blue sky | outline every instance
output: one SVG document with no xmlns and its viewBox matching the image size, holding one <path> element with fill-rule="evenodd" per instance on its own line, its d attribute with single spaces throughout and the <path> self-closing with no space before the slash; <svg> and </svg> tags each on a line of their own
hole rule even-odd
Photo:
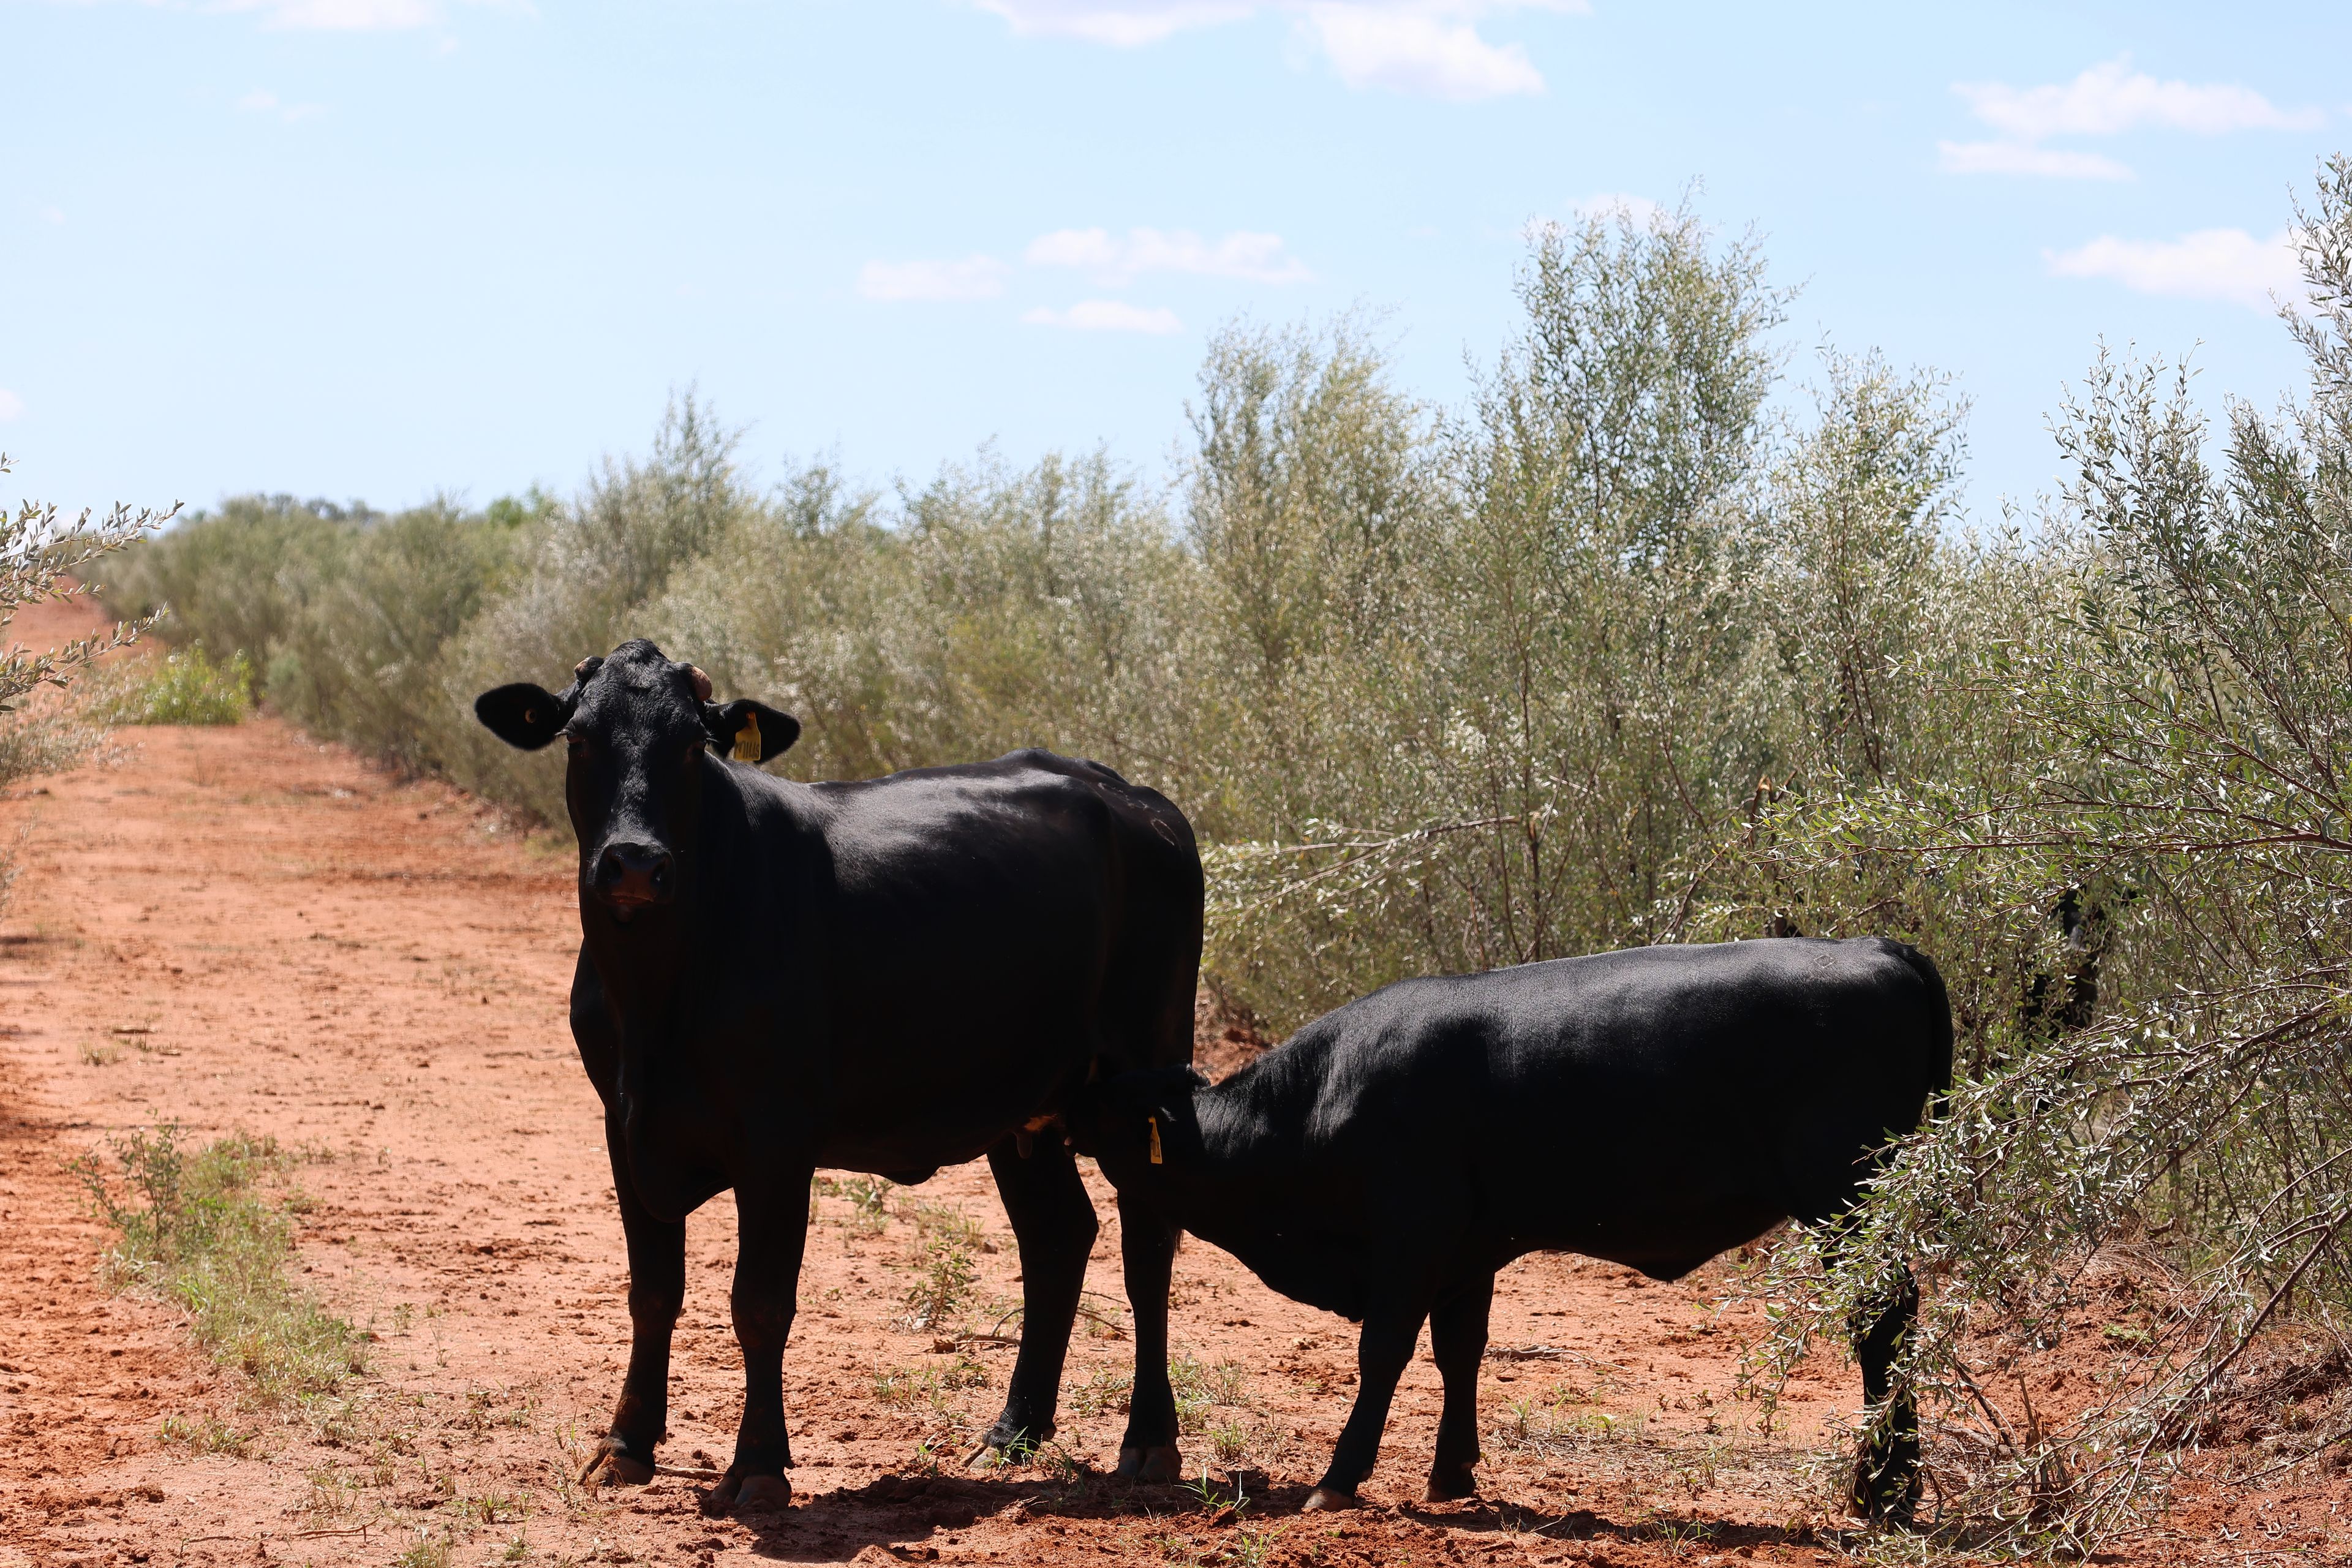
<svg viewBox="0 0 2352 1568">
<path fill-rule="evenodd" d="M 2352 6 L 1646 5 L 1593 0 L 683 0 L 627 5 L 540 0 L 0 0 L 11 96 L 0 152 L 0 432 L 16 490 L 76 506 L 279 489 L 402 506 L 446 489 L 478 501 L 538 482 L 568 490 L 602 454 L 642 449 L 672 388 L 698 384 L 771 476 L 786 455 L 831 450 L 869 480 L 920 479 L 992 440 L 1008 460 L 1102 444 L 1150 477 L 1168 473 L 1205 333 L 1238 315 L 1283 323 L 1363 305 L 1382 312 L 1404 385 L 1452 404 L 1511 331 L 1525 225 L 1614 197 L 1670 203 L 1696 180 L 1698 210 L 1727 229 L 1759 228 L 1778 280 L 1803 286 L 1786 334 L 1800 378 L 1818 341 L 1951 372 L 1973 403 L 1969 498 L 1979 514 L 2051 482 L 2047 416 L 2101 341 L 2197 356 L 2202 389 L 2272 402 L 2299 374 L 2265 294 L 2293 285 L 2280 237 L 2319 156 L 2352 145 Z"/>
</svg>

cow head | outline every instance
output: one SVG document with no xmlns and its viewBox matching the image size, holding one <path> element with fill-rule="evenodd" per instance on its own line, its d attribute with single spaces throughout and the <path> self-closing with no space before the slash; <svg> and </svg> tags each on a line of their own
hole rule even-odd
<svg viewBox="0 0 2352 1568">
<path fill-rule="evenodd" d="M 1105 1175 L 1123 1191 L 1139 1187 L 1146 1196 L 1163 1191 L 1187 1175 L 1201 1175 L 1204 1152 L 1196 1099 L 1208 1081 L 1189 1066 L 1129 1071 L 1088 1088 L 1070 1121 L 1082 1134 L 1079 1146 L 1096 1158 Z"/>
<path fill-rule="evenodd" d="M 762 763 L 791 747 L 801 728 L 791 716 L 750 700 L 714 704 L 710 679 L 693 665 L 670 660 L 650 641 L 625 641 L 609 656 L 582 659 L 569 686 L 555 694 L 531 683 L 509 684 L 481 694 L 474 705 L 478 720 L 500 738 L 521 750 L 539 750 L 561 735 L 567 742 L 566 805 L 580 848 L 582 889 L 625 923 L 642 909 L 671 903 L 690 874 L 703 795 L 715 750 L 735 760 Z"/>
</svg>

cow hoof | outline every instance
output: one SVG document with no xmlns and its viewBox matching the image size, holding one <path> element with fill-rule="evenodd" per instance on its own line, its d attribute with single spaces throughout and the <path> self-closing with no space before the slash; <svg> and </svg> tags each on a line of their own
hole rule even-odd
<svg viewBox="0 0 2352 1568">
<path fill-rule="evenodd" d="M 733 1501 L 734 1510 L 740 1513 L 781 1513 L 788 1509 L 792 1493 L 788 1479 L 779 1475 L 751 1475 L 741 1479 Z"/>
<path fill-rule="evenodd" d="M 1360 1506 L 1360 1500 L 1354 1493 L 1325 1486 L 1318 1486 L 1309 1495 L 1303 1506 L 1303 1511 L 1317 1512 L 1351 1510 Z"/>
<path fill-rule="evenodd" d="M 1145 1447 L 1129 1447 L 1121 1449 L 1116 1475 L 1120 1479 L 1147 1483 L 1171 1483 L 1181 1479 L 1181 1459 L 1180 1450 L 1174 1446 L 1163 1445 Z"/>
<path fill-rule="evenodd" d="M 1475 1481 L 1467 1467 L 1449 1474 L 1432 1473 L 1425 1492 L 1425 1500 L 1432 1503 L 1452 1502 L 1475 1498 L 1478 1495 Z"/>
<path fill-rule="evenodd" d="M 610 1484 L 644 1485 L 653 1480 L 656 1472 L 652 1465 L 632 1456 L 609 1438 L 597 1445 L 580 1476 L 582 1483 L 593 1489 Z"/>
</svg>

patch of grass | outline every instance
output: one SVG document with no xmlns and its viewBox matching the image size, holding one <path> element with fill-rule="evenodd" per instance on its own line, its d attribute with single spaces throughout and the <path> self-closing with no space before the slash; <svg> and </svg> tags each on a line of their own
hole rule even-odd
<svg viewBox="0 0 2352 1568">
<path fill-rule="evenodd" d="M 212 1415 L 194 1422 L 177 1415 L 166 1415 L 159 1426 L 159 1437 L 167 1444 L 199 1455 L 222 1454 L 236 1458 L 246 1458 L 257 1433 L 238 1431 Z"/>
<path fill-rule="evenodd" d="M 1207 1434 L 1213 1454 L 1219 1463 L 1231 1466 L 1243 1458 L 1249 1448 L 1249 1436 L 1239 1425 L 1229 1421 L 1210 1427 Z"/>
<path fill-rule="evenodd" d="M 1072 1393 L 1071 1401 L 1074 1411 L 1080 1415 L 1092 1417 L 1112 1413 L 1125 1413 L 1131 1407 L 1132 1376 L 1129 1373 L 1102 1369 Z"/>
<path fill-rule="evenodd" d="M 147 1289 L 186 1310 L 194 1340 L 217 1361 L 246 1373 L 261 1402 L 271 1404 L 332 1392 L 364 1365 L 363 1342 L 349 1322 L 331 1314 L 290 1279 L 292 1217 L 302 1201 L 287 1181 L 292 1160 L 272 1139 L 234 1134 L 192 1151 L 184 1147 L 176 1125 L 110 1142 L 110 1160 L 94 1151 L 73 1163 L 98 1214 L 120 1237 L 105 1257 L 105 1273 L 113 1289 Z"/>
<path fill-rule="evenodd" d="M 132 673 L 101 688 L 93 703 L 93 713 L 101 722 L 132 724 L 219 725 L 238 723 L 252 708 L 255 671 L 242 651 L 216 662 L 200 647 L 193 647 L 167 655 L 158 665 L 128 667 Z"/>
<path fill-rule="evenodd" d="M 981 1224 L 960 1209 L 949 1205 L 916 1201 L 900 1204 L 898 1215 L 914 1226 L 919 1242 L 927 1247 L 942 1246 L 971 1251 L 990 1252 L 996 1250 L 985 1237 Z"/>
<path fill-rule="evenodd" d="M 1169 1375 L 1175 1400 L 1180 1432 L 1189 1436 L 1208 1432 L 1212 1406 L 1245 1405 L 1245 1374 L 1238 1363 L 1229 1361 L 1208 1365 L 1188 1352 L 1169 1362 Z"/>
<path fill-rule="evenodd" d="M 85 1040 L 79 1048 L 79 1058 L 84 1065 L 96 1066 L 110 1065 L 121 1058 L 121 1051 L 120 1047 L 110 1042 L 100 1042 Z"/>
<path fill-rule="evenodd" d="M 884 1178 L 862 1174 L 837 1180 L 819 1174 L 812 1178 L 813 1219 L 814 1197 L 835 1197 L 849 1204 L 850 1213 L 838 1222 L 856 1234 L 878 1237 L 887 1227 L 888 1220 L 888 1196 L 895 1185 Z"/>
<path fill-rule="evenodd" d="M 940 1414 L 952 1413 L 945 1395 L 959 1390 L 986 1386 L 986 1368 L 972 1357 L 961 1355 L 945 1366 L 902 1367 L 876 1373 L 872 1385 L 873 1395 L 883 1404 L 906 1410 L 926 1404 Z"/>
<path fill-rule="evenodd" d="M 432 1534 L 424 1527 L 419 1527 L 418 1539 L 394 1560 L 394 1568 L 449 1568 L 452 1561 L 452 1542 L 446 1533 Z"/>
</svg>

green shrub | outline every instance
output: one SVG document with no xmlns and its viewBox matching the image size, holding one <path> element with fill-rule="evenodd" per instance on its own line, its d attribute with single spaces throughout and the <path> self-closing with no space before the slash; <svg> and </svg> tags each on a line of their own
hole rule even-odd
<svg viewBox="0 0 2352 1568">
<path fill-rule="evenodd" d="M 70 524 L 61 524 L 56 507 L 26 500 L 12 512 L 0 508 L 0 786 L 33 773 L 70 765 L 96 739 L 78 715 L 54 701 L 42 708 L 29 708 L 26 701 L 49 688 L 51 695 L 70 686 L 100 655 L 133 641 L 152 624 L 152 616 L 133 615 L 101 634 L 43 650 L 26 646 L 5 635 L 22 607 L 47 602 L 63 602 L 100 590 L 88 579 L 99 563 L 121 564 L 122 552 L 173 519 L 178 507 L 160 512 L 118 506 L 94 524 L 87 510 Z M 5 892 L 10 859 L 0 854 L 0 894 Z M 0 452 L 0 475 L 11 469 L 7 456 Z"/>
<path fill-rule="evenodd" d="M 233 1134 L 192 1151 L 183 1145 L 178 1128 L 168 1124 L 152 1134 L 139 1131 L 110 1142 L 108 1158 L 92 1152 L 75 1164 L 98 1215 L 118 1233 L 105 1263 L 115 1288 L 148 1289 L 188 1311 L 193 1338 L 216 1360 L 243 1371 L 266 1403 L 331 1392 L 365 1364 L 361 1335 L 292 1282 L 288 1271 L 293 1256 L 291 1215 L 299 1199 L 287 1184 L 292 1160 L 271 1139 Z"/>
<path fill-rule="evenodd" d="M 96 718 L 109 724 L 219 725 L 239 723 L 253 705 L 253 668 L 244 654 L 236 651 L 216 661 L 199 645 L 148 664 L 128 664 L 100 676 L 91 710 Z"/>
</svg>

